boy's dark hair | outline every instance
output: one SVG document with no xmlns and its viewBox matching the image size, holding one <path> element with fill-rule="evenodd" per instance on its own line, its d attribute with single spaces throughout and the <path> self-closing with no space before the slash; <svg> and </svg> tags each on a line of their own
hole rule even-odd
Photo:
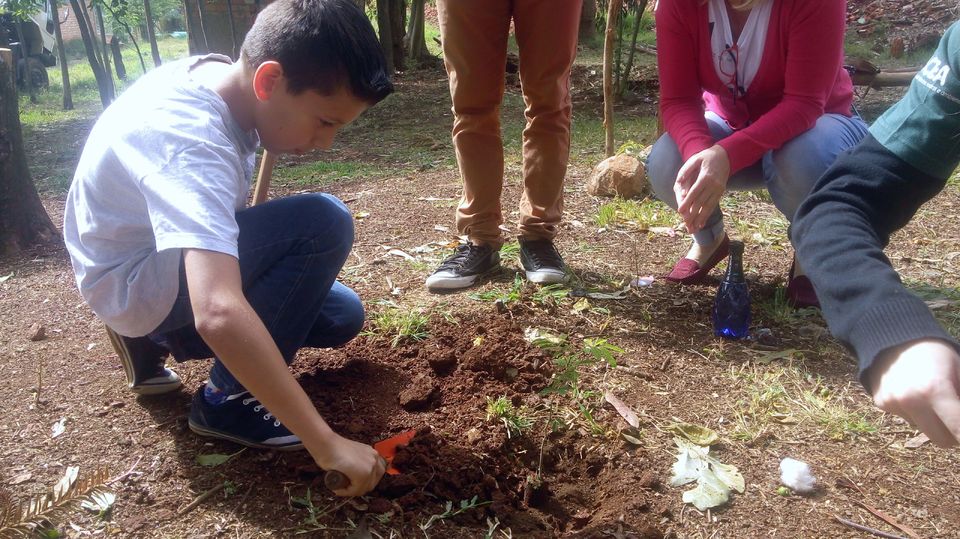
<svg viewBox="0 0 960 539">
<path fill-rule="evenodd" d="M 379 102 L 394 90 L 386 69 L 386 63 L 376 35 L 364 12 L 351 0 L 276 0 L 259 13 L 242 46 L 241 59 L 254 69 L 266 61 L 278 61 L 283 68 L 289 91 L 295 95 L 312 89 L 323 95 L 331 95 L 342 87 L 347 88 L 358 98 L 372 104 Z"/>
</svg>

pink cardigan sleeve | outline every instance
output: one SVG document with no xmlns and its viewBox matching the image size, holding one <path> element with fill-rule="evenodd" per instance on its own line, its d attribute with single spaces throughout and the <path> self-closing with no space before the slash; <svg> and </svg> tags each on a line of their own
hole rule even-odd
<svg viewBox="0 0 960 539">
<path fill-rule="evenodd" d="M 684 161 L 696 153 L 712 146 L 714 142 L 704 117 L 703 88 L 697 71 L 700 57 L 698 27 L 698 13 L 695 0 L 661 0 L 656 11 L 656 35 L 658 51 L 658 68 L 661 100 L 660 108 L 666 130 L 678 145 Z"/>
<path fill-rule="evenodd" d="M 779 30 L 790 34 L 784 44 L 787 48 L 784 93 L 779 103 L 749 126 L 722 140 L 718 144 L 726 150 L 730 159 L 731 172 L 735 172 L 757 161 L 766 151 L 779 148 L 786 142 L 810 129 L 824 112 L 824 107 L 841 67 L 846 9 L 846 2 L 837 0 L 798 0 L 790 3 L 793 12 L 788 15 L 790 28 Z"/>
</svg>

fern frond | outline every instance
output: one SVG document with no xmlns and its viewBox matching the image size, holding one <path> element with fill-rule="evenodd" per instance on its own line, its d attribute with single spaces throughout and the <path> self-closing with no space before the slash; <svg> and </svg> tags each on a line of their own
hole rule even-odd
<svg viewBox="0 0 960 539">
<path fill-rule="evenodd" d="M 64 475 L 53 488 L 51 492 L 30 500 L 18 508 L 14 505 L 8 521 L 0 521 L 0 539 L 11 537 L 25 537 L 45 528 L 56 526 L 56 523 L 70 517 L 78 504 L 85 502 L 95 502 L 97 497 L 107 492 L 106 483 L 109 478 L 109 471 L 105 469 L 98 470 L 88 477 L 79 478 L 79 467 L 68 467 Z"/>
<path fill-rule="evenodd" d="M 0 529 L 2 529 L 15 520 L 19 515 L 19 507 L 15 502 L 11 493 L 7 490 L 3 488 L 0 488 Z"/>
</svg>

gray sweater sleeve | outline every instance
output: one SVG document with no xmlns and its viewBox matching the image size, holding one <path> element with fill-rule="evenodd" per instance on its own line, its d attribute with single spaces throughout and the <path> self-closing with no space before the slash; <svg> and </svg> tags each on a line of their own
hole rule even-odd
<svg viewBox="0 0 960 539">
<path fill-rule="evenodd" d="M 883 251 L 892 233 L 906 225 L 921 205 L 933 197 L 944 187 L 946 180 L 926 174 L 897 157 L 869 134 L 858 146 L 842 154 L 820 180 L 798 211 L 791 229 L 791 237 L 799 262 L 809 275 L 820 300 L 823 314 L 833 334 L 857 355 L 859 362 L 859 378 L 869 392 L 866 373 L 878 355 L 886 349 L 918 339 L 935 338 L 946 340 L 959 349 L 957 342 L 939 325 L 924 301 L 907 291 Z"/>
</svg>

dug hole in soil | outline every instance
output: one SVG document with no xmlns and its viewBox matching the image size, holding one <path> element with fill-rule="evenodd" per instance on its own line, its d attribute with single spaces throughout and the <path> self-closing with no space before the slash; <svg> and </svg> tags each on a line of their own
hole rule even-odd
<svg viewBox="0 0 960 539">
<path fill-rule="evenodd" d="M 549 383 L 551 357 L 523 339 L 523 328 L 497 314 L 475 314 L 451 324 L 435 325 L 426 341 L 394 347 L 379 339 L 357 339 L 341 350 L 322 352 L 320 360 L 300 359 L 295 365 L 316 368 L 298 373 L 302 385 L 334 429 L 356 440 L 378 440 L 408 429 L 418 430 L 410 445 L 400 448 L 393 462 L 400 475 L 386 475 L 369 499 L 368 512 L 399 515 L 406 531 L 415 531 L 426 515 L 442 513 L 447 501 L 474 500 L 483 505 L 452 518 L 457 529 L 438 524 L 434 535 L 474 537 L 488 529 L 487 519 L 497 519 L 519 537 L 549 537 L 574 532 L 585 537 L 600 536 L 599 528 L 626 517 L 622 525 L 645 537 L 663 536 L 654 524 L 661 519 L 651 494 L 659 482 L 635 453 L 618 462 L 596 452 L 576 454 L 580 434 L 574 429 L 553 430 L 544 422 L 520 435 L 509 436 L 503 424 L 485 417 L 487 399 L 506 395 L 515 405 L 536 409 L 551 397 L 539 394 Z M 322 478 L 305 457 L 297 469 L 309 475 L 314 489 L 323 489 Z M 253 466 L 250 474 L 262 473 L 262 467 Z"/>
</svg>

